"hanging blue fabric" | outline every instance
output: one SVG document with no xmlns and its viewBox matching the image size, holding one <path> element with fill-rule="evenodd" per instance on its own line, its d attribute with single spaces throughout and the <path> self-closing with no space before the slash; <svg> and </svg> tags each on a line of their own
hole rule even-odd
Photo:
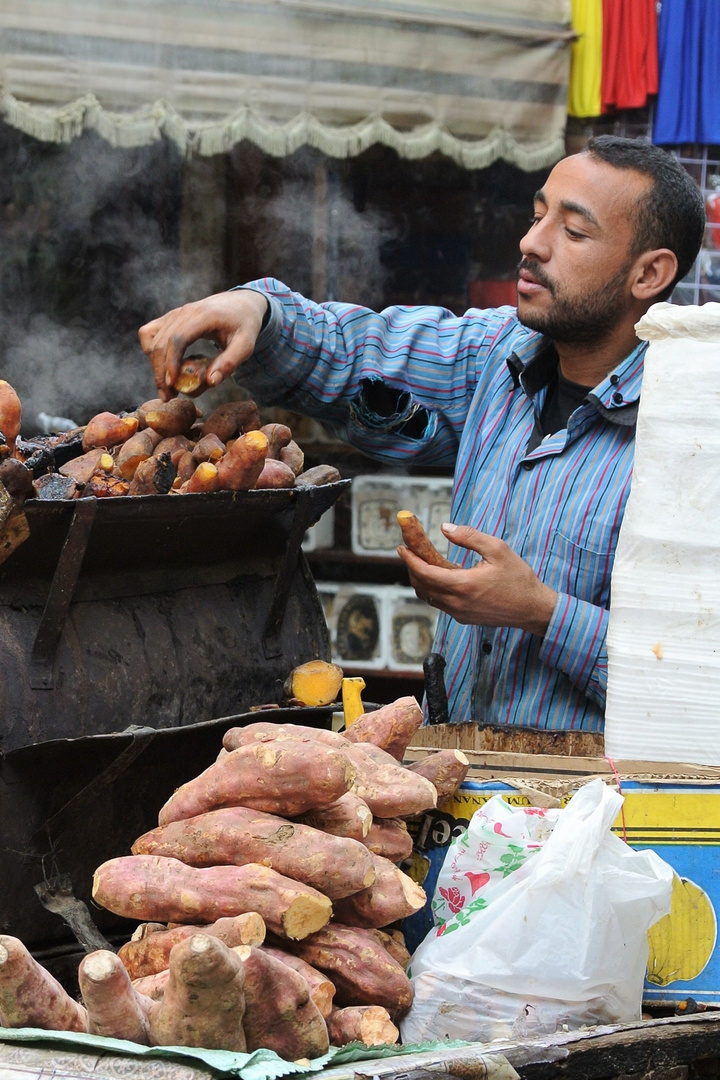
<svg viewBox="0 0 720 1080">
<path fill-rule="evenodd" d="M 659 73 L 659 88 L 652 141 L 657 144 L 720 144 L 720 2 L 716 0 L 663 0 L 658 25 Z"/>
</svg>

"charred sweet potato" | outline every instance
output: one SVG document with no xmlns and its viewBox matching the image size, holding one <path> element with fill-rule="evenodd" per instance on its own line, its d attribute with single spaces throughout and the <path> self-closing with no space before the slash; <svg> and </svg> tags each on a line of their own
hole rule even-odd
<svg viewBox="0 0 720 1080">
<path fill-rule="evenodd" d="M 167 494 L 174 482 L 177 472 L 176 468 L 169 454 L 164 454 L 149 458 L 139 464 L 130 483 L 129 495 Z"/>
<path fill-rule="evenodd" d="M 88 497 L 92 496 L 98 498 L 126 496 L 129 492 L 129 483 L 121 477 L 102 471 L 96 471 L 82 490 L 82 497 Z"/>
<path fill-rule="evenodd" d="M 0 481 L 8 493 L 16 502 L 21 503 L 27 498 L 33 497 L 33 473 L 28 467 L 16 458 L 7 458 L 0 462 Z"/>
</svg>

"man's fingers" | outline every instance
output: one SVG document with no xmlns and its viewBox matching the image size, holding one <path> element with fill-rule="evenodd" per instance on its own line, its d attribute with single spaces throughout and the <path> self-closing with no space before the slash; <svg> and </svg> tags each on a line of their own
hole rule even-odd
<svg viewBox="0 0 720 1080">
<path fill-rule="evenodd" d="M 462 526 L 451 523 L 443 523 L 441 527 L 444 534 L 450 542 L 458 546 L 466 548 L 480 554 L 484 560 L 489 562 L 500 557 L 507 546 L 504 541 L 489 534 L 484 533 L 468 526 Z"/>
<path fill-rule="evenodd" d="M 239 366 L 253 354 L 256 337 L 240 330 L 232 336 L 225 349 L 214 358 L 208 369 L 207 376 L 207 381 L 210 386 L 217 385 L 226 378 L 232 375 Z"/>
</svg>

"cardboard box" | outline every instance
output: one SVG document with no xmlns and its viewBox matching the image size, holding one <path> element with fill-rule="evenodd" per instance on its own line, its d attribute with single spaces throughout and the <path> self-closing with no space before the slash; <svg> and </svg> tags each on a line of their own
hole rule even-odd
<svg viewBox="0 0 720 1080">
<path fill-rule="evenodd" d="M 644 990 L 644 1003 L 670 1006 L 689 999 L 720 1006 L 720 951 L 717 946 L 717 914 L 720 910 L 720 770 L 680 765 L 666 767 L 637 762 L 611 763 L 601 758 L 577 758 L 465 751 L 472 762 L 468 780 L 454 797 L 411 824 L 416 848 L 406 870 L 425 887 L 430 901 L 442 862 L 453 837 L 463 831 L 474 811 L 499 792 L 513 805 L 565 805 L 579 785 L 598 774 L 621 790 L 626 799 L 613 831 L 635 848 L 651 848 L 675 869 L 672 912 L 650 929 L 648 978 Z M 403 927 L 411 953 L 433 926 L 429 905 L 406 922 Z M 409 748 L 408 760 L 423 756 L 430 748 Z M 652 774 L 661 767 L 663 776 Z"/>
</svg>

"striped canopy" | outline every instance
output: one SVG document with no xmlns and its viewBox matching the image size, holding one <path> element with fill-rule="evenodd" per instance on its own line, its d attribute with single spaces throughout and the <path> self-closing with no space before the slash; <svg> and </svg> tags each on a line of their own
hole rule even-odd
<svg viewBox="0 0 720 1080">
<path fill-rule="evenodd" d="M 186 153 L 219 154 L 246 138 L 278 157 L 309 143 L 334 157 L 354 156 L 376 142 L 389 145 L 406 158 L 420 158 L 439 150 L 467 168 L 480 168 L 500 157 L 526 170 L 541 169 L 563 156 L 571 32 L 570 0 L 319 0 L 0 0 L 0 114 L 10 124 L 45 141 L 66 142 L 92 128 L 115 146 L 139 146 L 167 135 Z"/>
</svg>

